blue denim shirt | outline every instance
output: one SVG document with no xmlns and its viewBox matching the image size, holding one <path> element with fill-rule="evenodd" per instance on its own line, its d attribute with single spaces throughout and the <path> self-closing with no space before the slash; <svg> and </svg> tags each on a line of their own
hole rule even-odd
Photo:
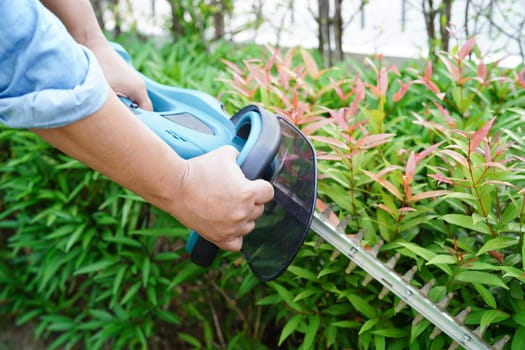
<svg viewBox="0 0 525 350">
<path fill-rule="evenodd" d="M 87 49 L 77 44 L 60 21 L 37 0 L 0 0 L 0 11 L 2 19 L 0 25 L 0 122 L 13 128 L 50 128 L 62 126 L 72 123 L 97 111 L 105 101 L 108 91 L 107 83 L 94 55 Z"/>
</svg>

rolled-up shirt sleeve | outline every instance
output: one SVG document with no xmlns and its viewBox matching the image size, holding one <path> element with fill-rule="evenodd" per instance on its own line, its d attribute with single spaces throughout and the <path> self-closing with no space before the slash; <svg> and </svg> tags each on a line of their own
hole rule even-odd
<svg viewBox="0 0 525 350">
<path fill-rule="evenodd" d="M 93 53 L 75 42 L 61 22 L 38 1 L 30 0 L 18 0 L 16 1 L 0 1 L 0 13 L 2 13 L 2 24 L 0 28 L 0 122 L 14 128 L 52 128 L 67 125 L 95 113 L 107 99 L 108 85 Z"/>
</svg>

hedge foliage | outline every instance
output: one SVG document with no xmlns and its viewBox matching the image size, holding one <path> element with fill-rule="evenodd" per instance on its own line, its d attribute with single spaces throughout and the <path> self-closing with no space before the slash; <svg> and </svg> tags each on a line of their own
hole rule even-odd
<svg viewBox="0 0 525 350">
<path fill-rule="evenodd" d="M 469 328 L 476 328 L 491 345 L 509 335 L 508 349 L 522 349 L 525 336 L 524 265 L 525 161 L 525 81 L 523 68 L 505 69 L 484 60 L 471 38 L 434 62 L 412 63 L 397 68 L 378 55 L 357 63 L 349 61 L 335 67 L 319 67 L 315 56 L 303 49 L 233 48 L 225 43 L 208 55 L 187 40 L 159 48 L 148 42 L 129 41 L 124 43 L 138 69 L 161 83 L 197 88 L 220 97 L 230 112 L 255 101 L 291 119 L 314 141 L 319 156 L 319 207 L 335 203 L 334 220 L 350 217 L 347 234 L 364 233 L 364 244 L 371 246 L 383 241 L 378 257 L 385 261 L 397 253 L 401 257 L 395 269 L 402 273 L 417 265 L 417 272 L 410 283 L 419 287 L 435 279 L 429 295 L 436 303 L 452 292 L 447 311 L 454 315 L 470 305 L 471 311 L 464 321 Z M 366 274 L 358 268 L 347 274 L 349 261 L 312 233 L 287 273 L 267 285 L 255 280 L 238 254 L 223 252 L 212 268 L 205 270 L 191 264 L 183 248 L 189 232 L 174 220 L 108 180 L 48 146 L 31 132 L 2 129 L 0 137 L 0 314 L 19 325 L 36 319 L 36 333 L 50 340 L 50 348 L 95 348 L 322 349 L 441 349 L 452 342 L 445 334 L 432 334 L 434 327 L 427 321 L 413 322 L 417 315 L 391 294 L 379 296 L 383 287 L 375 280 L 365 284 Z"/>
</svg>

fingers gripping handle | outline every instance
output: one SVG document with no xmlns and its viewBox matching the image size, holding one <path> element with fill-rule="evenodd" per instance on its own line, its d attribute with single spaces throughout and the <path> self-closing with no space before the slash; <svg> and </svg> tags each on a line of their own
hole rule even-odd
<svg viewBox="0 0 525 350">
<path fill-rule="evenodd" d="M 232 117 L 232 121 L 236 126 L 238 136 L 235 145 L 240 151 L 237 162 L 247 179 L 254 180 L 261 177 L 264 172 L 275 156 L 278 148 L 280 137 L 280 130 L 276 118 L 268 112 L 254 105 L 250 105 L 239 111 Z M 197 232 L 192 231 L 186 249 L 190 254 L 191 261 L 199 266 L 206 267 L 210 266 L 213 262 L 218 251 L 218 247 L 200 236 Z"/>
</svg>

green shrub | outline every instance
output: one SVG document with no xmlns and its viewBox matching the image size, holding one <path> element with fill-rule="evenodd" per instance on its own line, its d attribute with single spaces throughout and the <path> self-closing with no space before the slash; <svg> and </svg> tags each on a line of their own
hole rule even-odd
<svg viewBox="0 0 525 350">
<path fill-rule="evenodd" d="M 0 137 L 0 315 L 19 326 L 33 320 L 37 322 L 36 334 L 49 340 L 49 349 L 79 347 L 88 349 L 107 348 L 205 348 L 224 347 L 265 348 L 262 343 L 271 320 L 253 301 L 263 290 L 252 290 L 258 283 L 245 266 L 235 268 L 225 259 L 220 267 L 218 260 L 214 269 L 205 270 L 190 263 L 184 248 L 189 231 L 166 214 L 144 203 L 142 199 L 52 148 L 29 131 L 13 130 L 2 127 Z M 182 42 L 158 49 L 150 42 L 129 41 L 128 49 L 143 72 L 163 83 L 196 88 L 195 83 L 202 81 L 202 89 L 216 90 L 215 75 L 220 69 L 205 65 L 214 58 L 194 50 L 190 43 Z M 239 255 L 231 254 L 233 262 Z"/>
<path fill-rule="evenodd" d="M 335 203 L 334 221 L 349 216 L 348 234 L 364 231 L 364 244 L 371 247 L 384 240 L 378 256 L 385 261 L 398 252 L 401 257 L 395 269 L 401 274 L 417 265 L 418 271 L 410 283 L 419 287 L 432 279 L 436 281 L 428 296 L 437 302 L 454 292 L 447 309 L 452 316 L 471 304 L 472 310 L 465 322 L 472 329 L 479 327 L 490 344 L 510 334 L 509 348 L 520 349 L 525 335 L 523 288 L 524 144 L 522 139 L 525 99 L 523 70 L 508 70 L 467 60 L 474 41 L 470 41 L 434 64 L 393 67 L 378 57 L 367 59 L 364 65 L 350 63 L 322 70 L 308 51 L 240 48 L 222 44 L 211 54 L 202 53 L 190 41 L 160 46 L 127 38 L 124 43 L 139 70 L 161 83 L 196 88 L 220 97 L 230 112 L 255 101 L 293 120 L 315 142 L 319 159 L 319 210 L 329 203 Z M 433 327 L 425 319 L 414 325 L 415 313 L 391 293 L 380 297 L 382 286 L 374 280 L 364 284 L 366 273 L 351 266 L 351 262 L 312 234 L 285 275 L 265 285 L 254 278 L 237 254 L 224 252 L 207 271 L 191 264 L 183 248 L 188 234 L 176 221 L 96 173 L 49 147 L 32 133 L 1 128 L 0 141 L 0 316 L 19 324 L 36 320 L 37 334 L 47 338 L 51 348 L 162 348 L 253 349 L 279 348 L 442 349 L 451 342 L 445 334 L 433 335 Z"/>
<path fill-rule="evenodd" d="M 366 60 L 364 65 L 348 64 L 322 71 L 306 50 L 270 51 L 264 59 L 246 61 L 242 64 L 228 63 L 231 73 L 230 83 L 233 87 L 227 100 L 238 106 L 253 101 L 259 101 L 295 122 L 314 142 L 318 151 L 320 174 L 318 209 L 322 210 L 329 203 L 334 203 L 338 218 L 348 217 L 347 234 L 364 233 L 364 245 L 373 246 L 384 240 L 378 256 L 385 261 L 397 253 L 402 257 L 395 267 L 401 275 L 415 265 L 418 270 L 411 283 L 419 288 L 431 280 L 437 281 L 428 296 L 437 303 L 450 293 L 454 296 L 446 308 L 453 316 L 470 305 L 472 310 L 464 322 L 473 329 L 479 327 L 486 341 L 493 344 L 507 335 L 511 336 L 510 348 L 517 349 L 523 346 L 525 304 L 523 300 L 524 264 L 523 249 L 525 145 L 523 137 L 525 90 L 523 71 L 499 68 L 495 64 L 475 63 L 467 58 L 475 48 L 475 41 L 471 38 L 451 54 L 441 54 L 439 62 L 400 68 L 385 63 L 381 56 Z M 348 260 L 319 239 L 311 237 L 284 277 L 270 284 L 275 291 L 258 303 L 275 305 L 277 318 L 284 324 L 279 343 L 288 348 L 413 348 L 442 348 L 451 341 L 445 334 L 430 337 L 434 328 L 425 320 L 412 323 L 414 312 L 408 308 L 400 309 L 400 300 L 392 295 L 380 296 L 382 289 L 378 282 L 369 283 L 363 271 L 351 270 Z M 282 312 L 283 301 L 291 310 Z"/>
</svg>

